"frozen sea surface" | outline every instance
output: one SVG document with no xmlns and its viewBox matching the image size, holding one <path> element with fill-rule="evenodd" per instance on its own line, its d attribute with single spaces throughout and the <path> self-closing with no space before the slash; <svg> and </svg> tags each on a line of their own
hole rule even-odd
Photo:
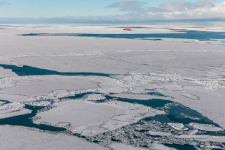
<svg viewBox="0 0 225 150">
<path fill-rule="evenodd" d="M 191 149 L 211 150 L 225 148 L 225 113 L 224 109 L 225 69 L 224 53 L 225 31 L 222 24 L 201 25 L 185 24 L 172 25 L 168 24 L 159 25 L 131 26 L 133 30 L 129 32 L 123 31 L 121 26 L 89 26 L 67 25 L 5 25 L 1 27 L 0 60 L 0 124 L 1 136 L 0 149 L 81 149 L 107 149 L 122 150 L 126 149 L 179 150 Z M 9 139 L 13 139 L 15 145 L 11 144 Z"/>
</svg>

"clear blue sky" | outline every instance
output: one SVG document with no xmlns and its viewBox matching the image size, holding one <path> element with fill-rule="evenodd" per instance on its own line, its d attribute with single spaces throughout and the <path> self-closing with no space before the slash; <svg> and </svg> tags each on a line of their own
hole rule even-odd
<svg viewBox="0 0 225 150">
<path fill-rule="evenodd" d="M 120 2 L 120 0 L 0 0 L 0 2 L 4 2 L 6 3 L 3 5 L 0 4 L 0 17 L 24 17 L 32 17 L 30 18 L 37 17 L 53 17 L 74 16 L 91 16 L 112 15 L 121 14 L 126 13 L 114 8 L 109 8 L 105 7 L 108 6 L 113 3 Z M 146 3 L 144 7 L 156 7 L 162 3 L 167 1 L 165 0 L 136 0 L 139 2 L 146 2 Z M 187 0 L 185 1 L 191 2 L 195 2 L 195 0 Z M 221 2 L 224 0 L 217 0 L 217 2 Z"/>
<path fill-rule="evenodd" d="M 111 0 L 6 0 L 4 1 L 9 3 L 8 5 L 0 6 L 0 17 L 53 17 L 74 16 L 89 16 L 96 15 L 94 16 L 105 15 L 111 15 L 123 13 L 124 12 L 121 12 L 116 9 L 107 8 L 106 6 L 119 1 Z M 148 5 L 157 6 L 157 5 L 166 0 L 152 0 L 150 3 L 149 0 L 140 0 L 138 1 L 148 2 Z"/>
<path fill-rule="evenodd" d="M 101 17 L 125 15 L 131 13 L 131 9 L 135 13 L 140 15 L 140 10 L 144 10 L 146 12 L 151 8 L 153 7 L 158 9 L 161 4 L 165 4 L 167 2 L 176 2 L 174 9 L 177 7 L 181 7 L 177 9 L 179 9 L 185 6 L 189 6 L 188 2 L 189 3 L 195 3 L 198 1 L 203 1 L 203 3 L 207 1 L 211 2 L 214 0 L 123 0 L 66 0 L 0 0 L 0 18 L 43 18 L 66 17 L 81 17 L 99 16 Z M 130 3 L 129 4 L 132 8 L 120 4 L 125 1 Z M 225 0 L 215 0 L 214 4 L 219 4 L 225 1 Z M 167 5 L 163 8 L 167 11 L 170 10 L 171 6 Z M 180 5 L 179 1 L 180 2 L 185 2 L 185 4 Z M 137 7 L 133 6 L 136 5 L 131 3 L 134 2 L 137 4 Z M 221 15 L 221 12 L 216 13 Z M 109 7 L 112 6 L 114 7 Z"/>
</svg>

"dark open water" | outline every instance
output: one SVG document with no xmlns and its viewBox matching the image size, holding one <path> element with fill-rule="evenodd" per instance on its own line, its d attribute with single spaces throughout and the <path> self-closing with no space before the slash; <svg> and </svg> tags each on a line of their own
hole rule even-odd
<svg viewBox="0 0 225 150">
<path fill-rule="evenodd" d="M 77 33 L 35 33 L 23 34 L 20 36 L 72 36 L 87 37 L 106 38 L 118 38 L 135 39 L 139 39 L 158 38 L 155 40 L 159 40 L 162 38 L 171 38 L 188 39 L 207 40 L 221 39 L 225 39 L 225 32 L 219 32 L 203 31 L 199 31 L 180 29 L 181 30 L 174 29 L 170 29 L 176 31 L 175 33 L 161 33 L 147 34 L 149 33 L 143 34 L 134 34 L 131 32 L 128 33 L 130 34 L 95 34 Z"/>
</svg>

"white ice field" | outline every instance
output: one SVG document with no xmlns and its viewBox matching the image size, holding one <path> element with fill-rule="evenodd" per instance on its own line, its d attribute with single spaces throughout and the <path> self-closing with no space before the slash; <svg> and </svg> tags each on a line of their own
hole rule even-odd
<svg viewBox="0 0 225 150">
<path fill-rule="evenodd" d="M 143 150 L 147 149 L 154 150 L 195 150 L 202 150 L 225 149 L 225 37 L 225 29 L 223 24 L 213 23 L 207 25 L 185 24 L 129 25 L 133 31 L 123 31 L 124 25 L 97 25 L 93 26 L 83 25 L 0 25 L 0 150 L 25 150 L 30 149 L 63 150 Z M 213 38 L 199 39 L 197 38 L 206 35 L 212 35 Z M 140 37 L 144 34 L 148 34 L 155 37 Z M 127 39 L 127 33 L 135 37 Z M 176 37 L 177 34 L 184 34 L 184 37 Z M 122 34 L 126 34 L 124 38 L 120 38 Z M 166 35 L 160 38 L 160 34 Z M 191 37 L 198 34 L 201 36 Z M 81 36 L 76 36 L 78 32 Z"/>
</svg>

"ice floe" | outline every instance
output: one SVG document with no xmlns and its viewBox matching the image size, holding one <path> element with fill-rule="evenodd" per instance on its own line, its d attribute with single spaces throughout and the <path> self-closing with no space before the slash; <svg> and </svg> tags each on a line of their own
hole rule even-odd
<svg viewBox="0 0 225 150">
<path fill-rule="evenodd" d="M 114 102 L 100 103 L 102 104 L 90 102 L 90 101 L 77 100 L 75 101 L 66 101 L 54 104 L 58 106 L 48 111 L 38 113 L 36 117 L 40 119 L 33 121 L 36 123 L 48 123 L 57 126 L 59 122 L 67 122 L 71 124 L 69 130 L 75 133 L 79 133 L 85 135 L 93 135 L 104 132 L 116 129 L 129 124 L 134 123 L 145 117 L 152 116 L 164 113 L 164 112 L 139 105 L 129 104 L 122 102 Z"/>
<path fill-rule="evenodd" d="M 4 126 L 0 126 L 1 138 L 1 142 L 0 149 L 8 149 L 6 150 L 13 149 L 19 149 L 23 150 L 30 149 L 36 150 L 43 149 L 56 149 L 75 150 L 73 149 L 82 150 L 91 150 L 95 149 L 102 150 L 108 150 L 108 148 L 106 148 L 102 147 L 97 144 L 91 143 L 83 139 L 81 139 L 77 137 L 64 134 L 60 133 L 61 134 L 56 134 L 50 133 L 40 132 L 36 130 L 32 130 L 22 127 Z"/>
<path fill-rule="evenodd" d="M 3 105 L 0 106 L 0 119 L 13 117 L 16 116 L 27 114 L 31 113 L 31 111 L 23 107 L 25 106 L 25 105 L 21 103 L 17 102 L 13 102 L 15 103 L 10 103 Z"/>
<path fill-rule="evenodd" d="M 208 131 L 222 131 L 223 129 L 219 127 L 215 127 L 214 125 L 204 124 L 192 123 L 188 124 L 196 129 Z"/>
<path fill-rule="evenodd" d="M 168 123 L 168 125 L 169 125 L 173 128 L 177 130 L 188 130 L 187 126 L 186 128 L 182 123 Z"/>
</svg>

